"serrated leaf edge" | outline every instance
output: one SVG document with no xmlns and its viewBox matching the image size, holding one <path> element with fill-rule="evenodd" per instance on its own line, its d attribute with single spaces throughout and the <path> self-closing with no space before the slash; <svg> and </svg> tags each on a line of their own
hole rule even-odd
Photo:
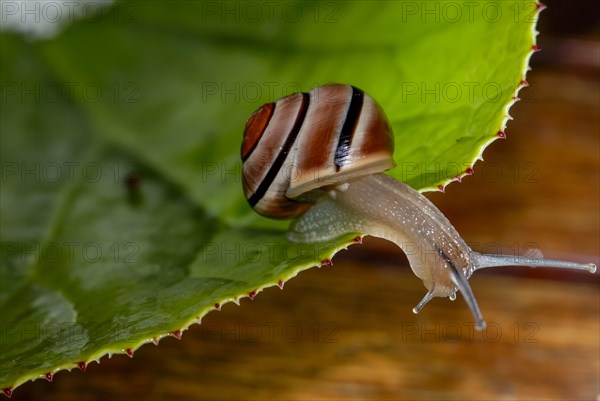
<svg viewBox="0 0 600 401">
<path fill-rule="evenodd" d="M 252 300 L 265 289 L 277 286 L 282 290 L 285 283 L 295 277 L 300 273 L 313 267 L 331 266 L 333 257 L 342 250 L 346 250 L 351 245 L 362 243 L 362 235 L 353 234 L 349 236 L 345 235 L 341 244 L 331 251 L 319 256 L 320 264 L 308 263 L 297 267 L 288 274 L 257 288 L 245 289 L 236 297 L 225 298 L 213 305 L 202 308 L 180 327 L 178 326 L 162 334 L 141 340 L 129 347 L 120 349 L 108 348 L 92 354 L 83 360 L 75 361 L 58 367 L 50 371 L 40 372 L 34 372 L 22 376 L 11 386 L 2 389 L 2 393 L 10 398 L 16 388 L 29 381 L 33 381 L 43 379 L 53 382 L 56 374 L 63 371 L 70 371 L 75 368 L 85 371 L 92 361 L 100 364 L 100 360 L 107 355 L 109 359 L 114 355 L 124 354 L 130 357 L 142 346 L 151 343 L 158 346 L 162 339 L 169 337 L 182 338 L 183 333 L 195 324 L 201 324 L 202 318 L 212 311 L 219 311 L 223 305 L 232 302 L 239 306 L 241 299 L 248 298 Z"/>
<path fill-rule="evenodd" d="M 454 177 L 443 180 L 434 185 L 418 189 L 419 193 L 436 191 L 445 192 L 446 187 L 453 182 L 461 182 L 464 177 L 475 173 L 476 162 L 484 160 L 483 155 L 485 149 L 497 140 L 506 138 L 506 129 L 508 121 L 513 119 L 509 113 L 511 107 L 521 99 L 518 96 L 519 92 L 525 87 L 529 86 L 526 78 L 527 72 L 531 70 L 530 65 L 531 56 L 535 53 L 541 50 L 537 44 L 537 37 L 540 32 L 536 30 L 540 12 L 547 8 L 545 5 L 538 1 L 537 8 L 531 28 L 531 48 L 524 60 L 522 68 L 522 76 L 509 102 L 504 106 L 504 117 L 499 127 L 493 130 L 488 141 L 481 146 L 478 154 L 472 161 L 469 167 L 462 173 Z"/>
</svg>

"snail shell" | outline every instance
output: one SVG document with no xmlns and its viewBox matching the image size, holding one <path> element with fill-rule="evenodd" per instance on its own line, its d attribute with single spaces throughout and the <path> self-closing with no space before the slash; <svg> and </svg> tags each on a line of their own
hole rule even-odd
<svg viewBox="0 0 600 401">
<path fill-rule="evenodd" d="M 335 184 L 351 181 L 357 178 L 386 170 L 395 166 L 393 155 L 394 144 L 390 125 L 381 108 L 373 98 L 354 86 L 338 84 L 332 84 L 316 88 L 307 93 L 296 93 L 264 105 L 250 116 L 245 128 L 241 152 L 243 163 L 243 189 L 249 203 L 259 214 L 273 218 L 288 218 L 300 216 L 312 205 L 315 195 L 312 191 Z"/>
</svg>

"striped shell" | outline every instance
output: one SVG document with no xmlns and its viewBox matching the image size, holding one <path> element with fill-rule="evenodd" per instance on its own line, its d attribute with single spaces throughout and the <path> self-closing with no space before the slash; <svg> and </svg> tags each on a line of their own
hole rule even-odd
<svg viewBox="0 0 600 401">
<path fill-rule="evenodd" d="M 249 203 L 259 214 L 273 218 L 289 218 L 301 215 L 311 206 L 315 199 L 313 190 L 331 185 L 341 184 L 363 176 L 381 172 L 394 167 L 392 130 L 384 113 L 375 100 L 358 88 L 349 85 L 331 84 L 315 88 L 308 93 L 296 93 L 264 105 L 250 116 L 245 128 L 241 151 L 243 163 L 243 188 Z"/>
</svg>

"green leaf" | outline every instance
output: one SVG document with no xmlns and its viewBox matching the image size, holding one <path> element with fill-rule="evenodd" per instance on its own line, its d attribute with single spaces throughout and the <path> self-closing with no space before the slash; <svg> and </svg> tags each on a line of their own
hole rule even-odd
<svg viewBox="0 0 600 401">
<path fill-rule="evenodd" d="M 144 343 L 184 330 L 217 305 L 251 295 L 294 276 L 301 270 L 318 265 L 352 242 L 353 234 L 328 244 L 296 245 L 285 240 L 286 223 L 258 217 L 247 204 L 241 192 L 239 149 L 245 119 L 261 104 L 287 94 L 331 82 L 352 83 L 376 98 L 387 112 L 395 131 L 397 168 L 388 173 L 423 191 L 433 189 L 465 174 L 506 123 L 507 111 L 524 75 L 535 37 L 536 3 L 531 1 L 466 3 L 431 2 L 432 12 L 423 2 L 231 3 L 173 2 L 121 2 L 92 19 L 75 23 L 54 39 L 35 43 L 5 32 L 1 36 L 2 111 L 1 272 L 0 310 L 2 323 L 0 388 L 13 389 L 27 380 L 93 360 L 108 353 L 131 352 Z"/>
</svg>

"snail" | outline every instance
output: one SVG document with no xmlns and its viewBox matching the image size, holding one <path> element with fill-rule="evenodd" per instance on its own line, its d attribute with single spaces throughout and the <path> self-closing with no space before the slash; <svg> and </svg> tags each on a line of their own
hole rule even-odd
<svg viewBox="0 0 600 401">
<path fill-rule="evenodd" d="M 382 173 L 395 166 L 393 155 L 394 143 L 391 126 L 380 105 L 371 97 L 356 87 L 343 84 L 329 84 L 314 89 L 307 93 L 295 93 L 264 105 L 252 114 L 246 124 L 241 148 L 243 189 L 250 206 L 261 215 L 277 219 L 294 218 L 287 235 L 290 241 L 302 243 L 332 240 L 344 234 L 359 233 L 384 238 L 398 245 L 407 256 L 412 270 L 424 283 L 427 293 L 412 311 L 417 314 L 433 297 L 449 297 L 454 301 L 459 290 L 475 318 L 477 330 L 485 329 L 485 323 L 467 279 L 476 271 L 485 267 L 506 266 L 548 267 L 596 271 L 596 265 L 546 259 L 507 255 L 483 254 L 471 250 L 452 225 L 436 206 L 423 195 L 406 184 Z"/>
</svg>

